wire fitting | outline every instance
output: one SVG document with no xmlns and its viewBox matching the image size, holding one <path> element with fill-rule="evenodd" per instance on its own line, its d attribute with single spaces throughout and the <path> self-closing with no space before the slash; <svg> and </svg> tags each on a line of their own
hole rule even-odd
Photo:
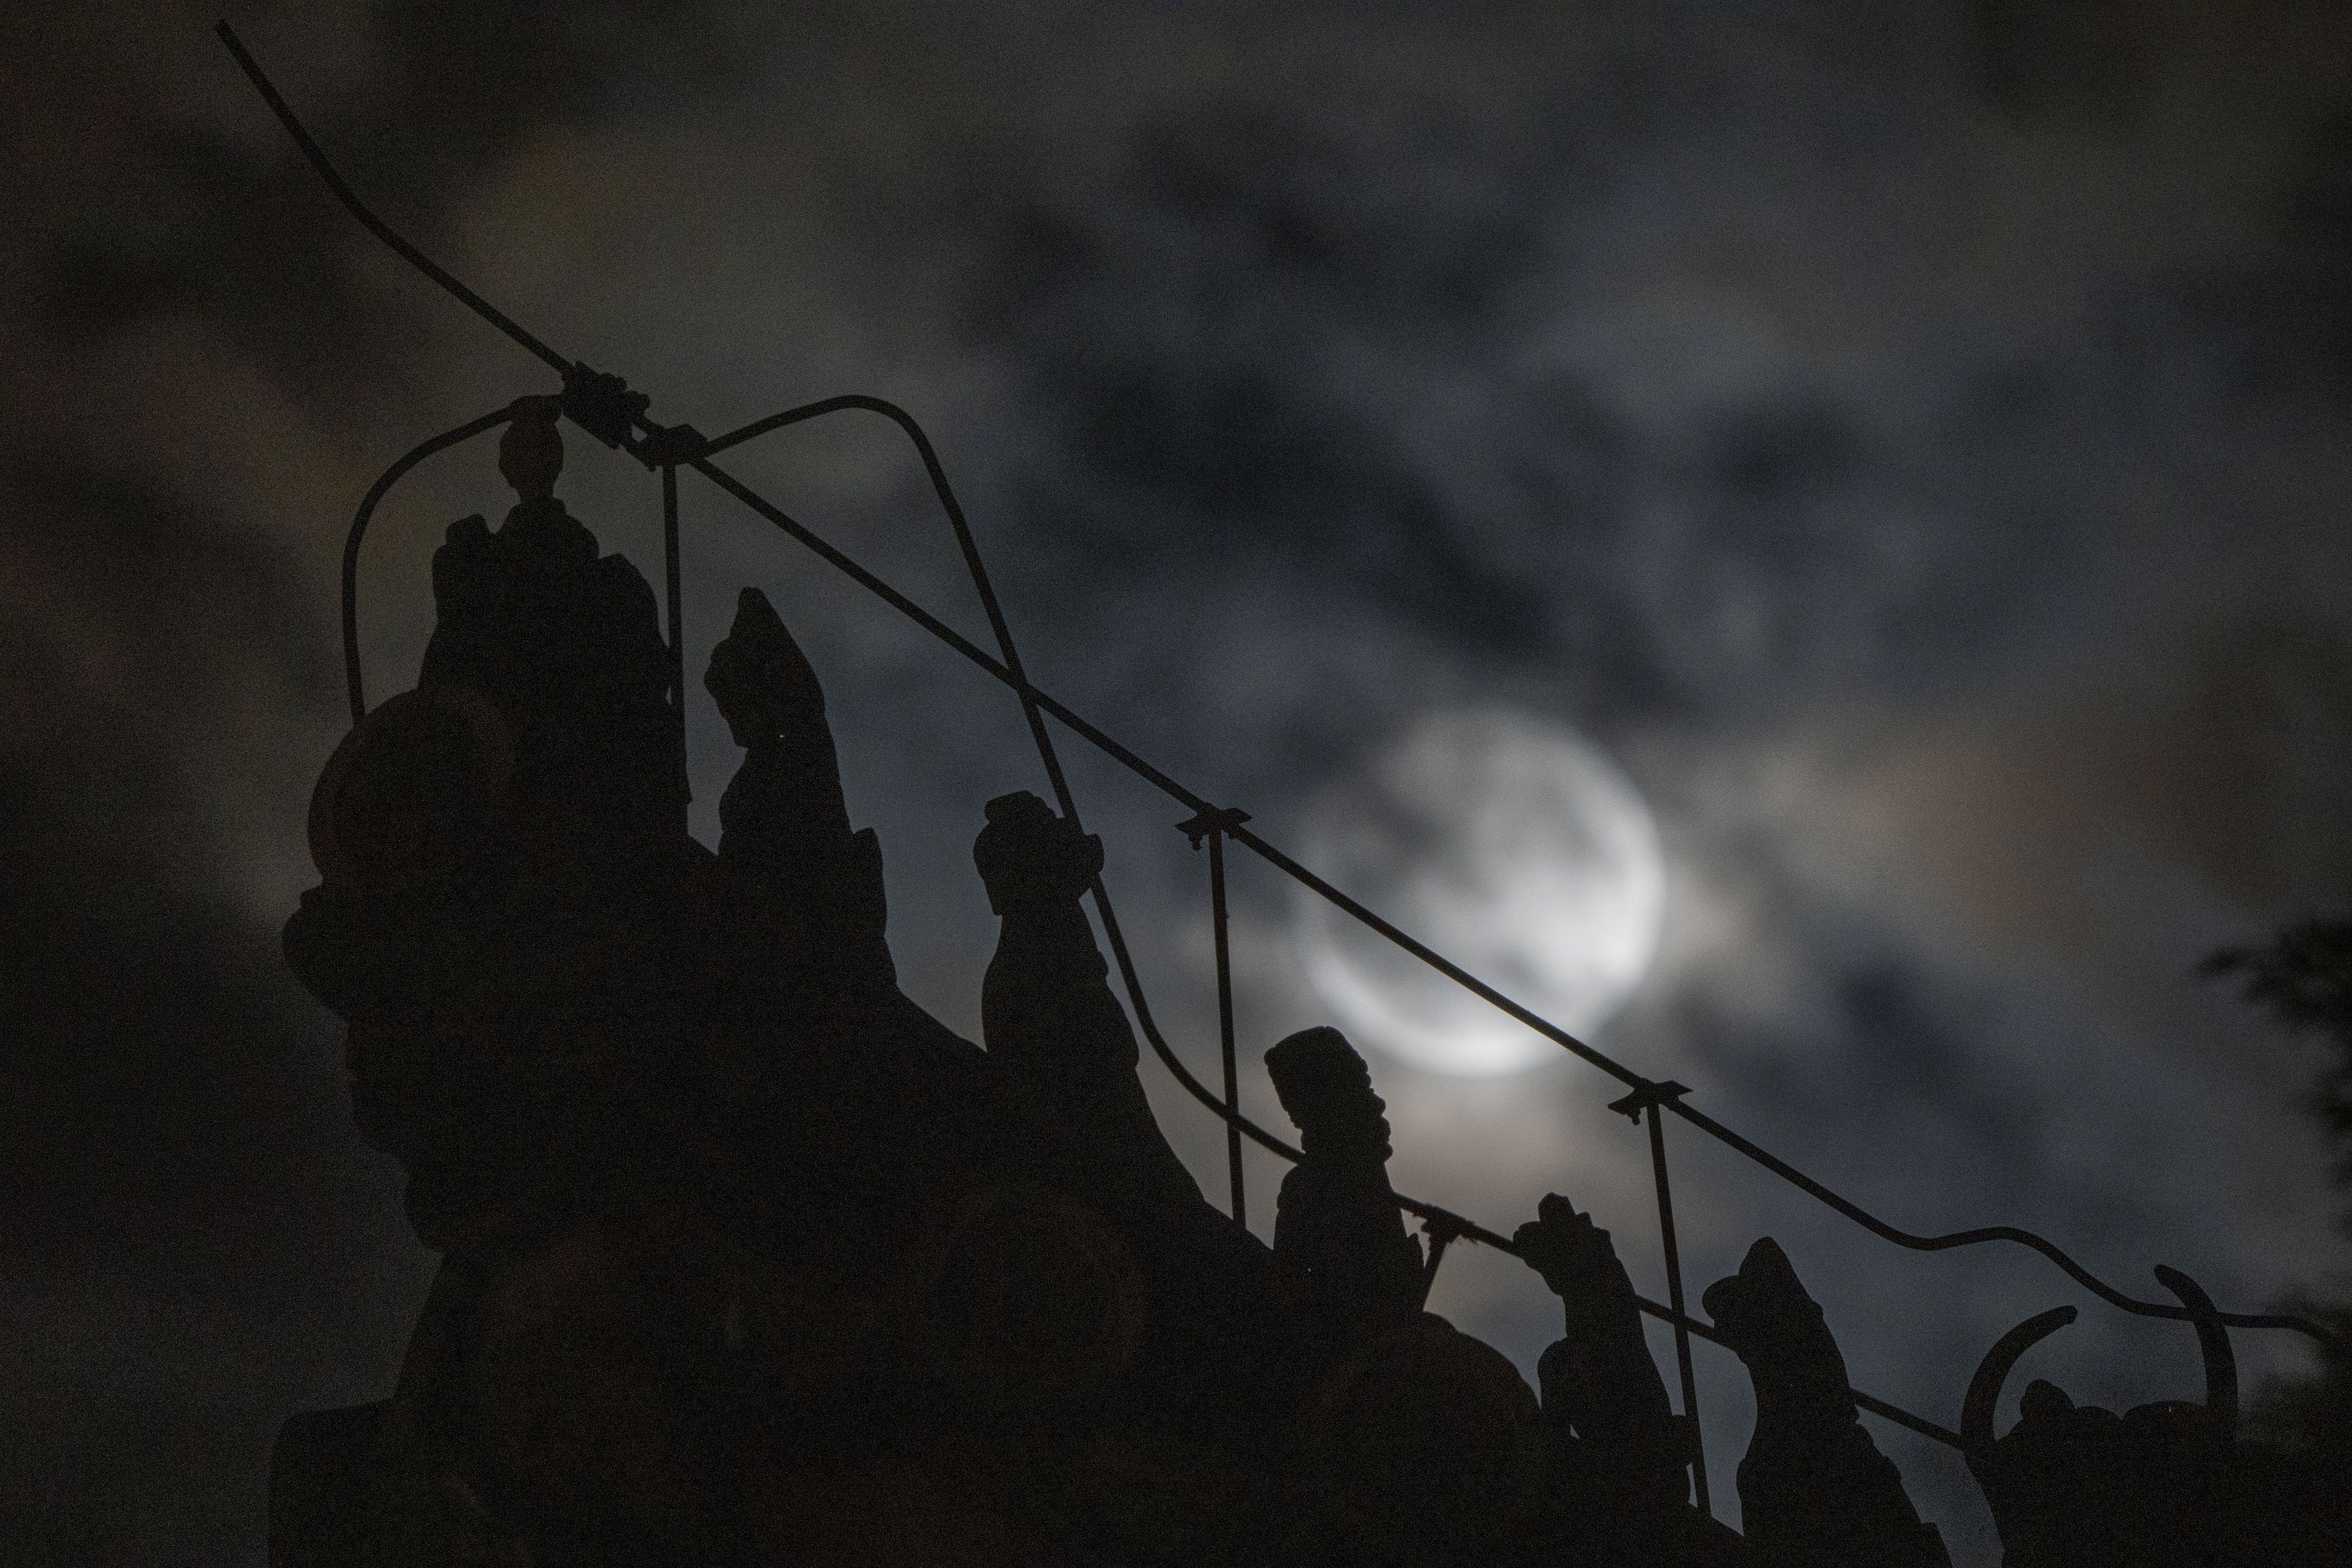
<svg viewBox="0 0 2352 1568">
<path fill-rule="evenodd" d="M 1230 836 L 1234 828 L 1251 819 L 1250 814 L 1236 808 L 1223 808 L 1205 806 L 1197 816 L 1174 825 L 1187 836 L 1192 850 L 1199 851 L 1208 833 L 1216 832 Z"/>
<path fill-rule="evenodd" d="M 710 441 L 689 424 L 654 428 L 633 449 L 635 456 L 649 468 L 690 465 L 704 457 L 710 447 Z"/>
<path fill-rule="evenodd" d="M 625 380 L 615 374 L 595 372 L 583 362 L 576 362 L 563 373 L 564 391 L 561 399 L 565 415 L 609 447 L 626 448 L 636 454 L 631 438 L 635 425 L 643 419 L 650 401 L 647 394 L 630 391 Z"/>
<path fill-rule="evenodd" d="M 1645 1083 L 1632 1093 L 1610 1103 L 1608 1109 L 1624 1115 L 1637 1126 L 1641 1125 L 1643 1110 L 1675 1101 L 1691 1090 L 1687 1087 L 1671 1080 Z"/>
</svg>

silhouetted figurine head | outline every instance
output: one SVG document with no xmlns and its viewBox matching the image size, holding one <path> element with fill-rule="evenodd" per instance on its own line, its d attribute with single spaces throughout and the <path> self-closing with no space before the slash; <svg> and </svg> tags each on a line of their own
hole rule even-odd
<svg viewBox="0 0 2352 1568">
<path fill-rule="evenodd" d="M 1019 909 L 1075 902 L 1100 872 L 1104 855 L 1099 837 L 1085 833 L 1076 820 L 1059 816 L 1043 800 L 1025 790 L 991 799 L 985 806 L 986 826 L 974 842 L 973 859 L 987 890 L 992 911 L 1002 916 Z"/>
<path fill-rule="evenodd" d="M 1756 1426 L 1737 1472 L 1746 1532 L 1764 1561 L 1833 1563 L 1862 1568 L 1927 1568 L 1949 1563 L 1936 1529 L 1921 1522 L 1897 1472 L 1860 1426 L 1845 1365 L 1819 1304 L 1809 1296 L 1783 1250 L 1769 1237 L 1753 1243 L 1738 1275 L 1708 1286 L 1702 1300 L 1724 1342 L 1738 1355 L 1749 1372 L 1757 1405 Z"/>
<path fill-rule="evenodd" d="M 1784 1251 L 1769 1237 L 1753 1243 L 1736 1276 L 1718 1280 L 1705 1290 L 1701 1300 L 1727 1346 L 1747 1364 L 1764 1399 L 1768 1384 L 1773 1392 L 1803 1397 L 1850 1415 L 1853 1408 L 1845 1365 L 1819 1304 L 1806 1292 Z"/>
<path fill-rule="evenodd" d="M 1309 1159 L 1350 1158 L 1386 1160 L 1391 1152 L 1384 1101 L 1373 1092 L 1366 1062 L 1338 1029 L 1318 1026 L 1288 1036 L 1265 1053 L 1265 1062 L 1284 1110 L 1301 1133 L 1303 1149 Z"/>
<path fill-rule="evenodd" d="M 1538 1272 L 1563 1304 L 1563 1336 L 1544 1352 L 1538 1364 L 1544 1415 L 1567 1463 L 1575 1505 L 1559 1521 L 1582 1541 L 1629 1540 L 1663 1526 L 1688 1497 L 1689 1428 L 1670 1411 L 1664 1385 L 1644 1340 L 1635 1292 L 1606 1231 L 1558 1194 L 1542 1199 L 1537 1220 L 1519 1226 L 1512 1240 L 1520 1258 Z M 1628 1547 L 1604 1558 L 1614 1561 L 1679 1561 Z"/>
<path fill-rule="evenodd" d="M 1300 1131 L 1303 1160 L 1284 1176 L 1277 1201 L 1274 1252 L 1305 1271 L 1315 1283 L 1315 1299 L 1327 1328 L 1346 1337 L 1411 1321 L 1420 1315 L 1430 1284 L 1420 1246 L 1409 1234 L 1385 1172 L 1390 1130 L 1363 1059 L 1337 1029 L 1316 1026 L 1289 1036 L 1265 1053 L 1265 1065 L 1286 1111 Z"/>
<path fill-rule="evenodd" d="M 765 595 L 755 587 L 741 589 L 736 615 L 727 637 L 714 647 L 704 683 L 727 722 L 735 743 L 751 751 L 779 742 L 814 743 L 822 736 L 829 745 L 824 696 L 814 668 Z"/>
<path fill-rule="evenodd" d="M 1540 1201 L 1538 1219 L 1519 1226 L 1512 1239 L 1521 1259 L 1537 1271 L 1567 1308 L 1572 1321 L 1582 1322 L 1635 1310 L 1633 1289 L 1622 1265 L 1614 1253 L 1609 1231 L 1595 1226 L 1590 1214 L 1576 1212 L 1569 1199 L 1554 1193 Z"/>
<path fill-rule="evenodd" d="M 527 398 L 520 406 L 524 409 L 507 426 L 499 442 L 499 472 L 524 502 L 549 500 L 563 462 L 563 446 L 553 411 L 539 400 Z"/>
</svg>

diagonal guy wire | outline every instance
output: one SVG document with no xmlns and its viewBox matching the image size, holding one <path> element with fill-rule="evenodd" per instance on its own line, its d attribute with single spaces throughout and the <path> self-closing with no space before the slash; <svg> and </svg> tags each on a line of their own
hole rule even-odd
<svg viewBox="0 0 2352 1568">
<path fill-rule="evenodd" d="M 857 396 L 793 410 L 700 445 L 687 463 L 1015 692 L 1021 700 L 1064 813 L 1076 817 L 1074 804 L 1041 716 L 1048 714 L 1198 816 L 1217 809 L 1031 682 L 1022 668 L 992 588 L 935 452 L 910 416 L 881 399 Z M 894 419 L 912 437 L 954 529 L 1005 658 L 999 660 L 710 461 L 711 453 L 786 423 L 845 407 L 864 407 Z M 2108 1285 L 2049 1240 L 2017 1226 L 1992 1226 L 1927 1237 L 1906 1232 L 1881 1219 L 1673 1095 L 1656 1103 L 1885 1240 L 1908 1249 L 1932 1252 L 1996 1241 L 2010 1241 L 2039 1252 L 2101 1300 L 2135 1315 L 2189 1321 L 2191 1314 L 2180 1305 L 2136 1300 Z M 224 20 L 215 33 L 341 205 L 375 236 L 504 334 L 571 381 L 586 367 L 569 361 L 504 315 L 389 227 L 359 201 Z M 1649 1080 L 1497 991 L 1317 876 L 1247 827 L 1234 824 L 1228 836 L 1378 933 L 1517 1021 L 1637 1091 L 1655 1088 Z M 1150 1018 L 1129 953 L 1098 878 L 1092 890 L 1141 1027 L 1165 1066 L 1193 1098 L 1272 1152 L 1296 1162 L 1299 1152 L 1224 1106 L 1181 1065 Z M 1435 1206 L 1400 1196 L 1399 1206 L 1484 1244 L 1516 1253 L 1510 1240 Z M 2218 1321 L 2233 1327 L 2291 1329 L 2330 1345 L 2337 1337 L 2312 1319 L 2292 1315 L 2221 1313 Z M 365 510 L 347 545 L 346 562 L 355 562 Z M 357 683 L 353 623 L 346 620 L 346 648 Z M 454 432 L 411 455 L 415 459 L 461 437 Z M 661 430 L 637 411 L 630 422 L 650 435 Z M 373 499 L 411 462 L 405 458 L 370 495 Z M 1678 1315 L 1645 1300 L 1643 1310 L 1671 1321 Z M 1691 1320 L 1681 1321 L 1702 1338 L 1716 1337 Z"/>
</svg>

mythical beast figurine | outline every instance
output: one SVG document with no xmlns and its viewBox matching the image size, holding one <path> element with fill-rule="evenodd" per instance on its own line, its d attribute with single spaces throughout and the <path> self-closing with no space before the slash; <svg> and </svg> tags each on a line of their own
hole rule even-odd
<svg viewBox="0 0 2352 1568">
<path fill-rule="evenodd" d="M 388 1402 L 290 1420 L 276 1456 L 272 1535 L 278 1562 L 405 1563 L 1045 1560 L 1094 1540 L 1133 1558 L 1137 1498 L 1186 1498 L 1197 1536 L 1258 1509 L 1303 1387 L 1316 1373 L 1298 1289 L 1265 1247 L 1209 1206 L 1159 1131 L 1135 1076 L 1136 1046 L 1076 900 L 1100 864 L 1100 846 L 1028 795 L 992 801 L 974 856 L 1003 928 L 982 995 L 987 1051 L 935 1022 L 897 989 L 876 836 L 851 828 L 820 684 L 772 607 L 749 589 L 705 679 L 745 758 L 723 797 L 715 854 L 686 833 L 684 766 L 650 591 L 551 495 L 562 449 L 551 421 L 519 417 L 500 450 L 520 500 L 495 531 L 478 517 L 455 524 L 433 564 L 438 621 L 415 689 L 383 703 L 340 746 L 314 794 L 311 841 L 322 877 L 286 928 L 294 971 L 347 1025 L 354 1111 L 364 1136 L 402 1163 L 413 1226 L 443 1260 Z"/>
<path fill-rule="evenodd" d="M 410 1222 L 442 1260 L 389 1400 L 289 1419 L 272 1462 L 274 1568 L 854 1563 L 1349 1568 L 1460 1563 L 1688 1566 L 1738 1561 L 1742 1544 L 1686 1505 L 1686 1451 L 1606 1235 L 1554 1197 L 1516 1243 L 1564 1301 L 1566 1336 L 1543 1359 L 1541 1405 L 1501 1355 L 1423 1310 L 1427 1273 L 1387 1180 L 1388 1129 L 1363 1061 L 1335 1030 L 1294 1035 L 1266 1058 L 1306 1155 L 1284 1184 L 1273 1248 L 1209 1205 L 1161 1133 L 1137 1077 L 1138 1048 L 1079 900 L 1101 870 L 1101 843 L 1028 794 L 990 800 L 972 856 L 1002 928 L 981 995 L 985 1049 L 933 1020 L 898 989 L 877 836 L 851 826 L 821 683 L 767 599 L 748 588 L 704 679 L 744 757 L 722 799 L 715 852 L 688 835 L 682 741 L 650 590 L 552 496 L 562 447 L 537 405 L 510 425 L 500 467 L 520 495 L 500 528 L 460 521 L 433 562 L 437 622 L 415 689 L 381 704 L 337 749 L 314 793 L 310 841 L 321 877 L 285 931 L 295 973 L 347 1023 L 354 1114 L 363 1135 L 404 1166 Z M 1820 1543 L 1913 1542 L 1918 1528 L 1859 1430 L 1788 1417 L 1781 1383 L 1834 1416 L 1843 1374 L 1779 1376 L 1786 1289 L 1709 1300 L 1757 1375 L 1766 1422 L 1741 1478 L 1777 1468 L 1748 1505 L 1765 1562 L 1802 1562 L 1813 1538 L 1766 1528 L 1780 1493 L 1800 1484 L 1869 1503 Z"/>
</svg>

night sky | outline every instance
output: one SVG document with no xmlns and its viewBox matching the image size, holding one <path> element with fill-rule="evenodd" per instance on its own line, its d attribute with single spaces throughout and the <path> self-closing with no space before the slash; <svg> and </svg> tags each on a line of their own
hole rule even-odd
<svg viewBox="0 0 2352 1568">
<path fill-rule="evenodd" d="M 908 406 L 939 443 L 1039 683 L 1303 858 L 1350 786 L 1430 714 L 1496 711 L 1590 739 L 1646 798 L 1668 855 L 1664 942 L 1650 978 L 1593 1042 L 1906 1229 L 2025 1225 L 2137 1295 L 2170 1263 L 2235 1310 L 2346 1285 L 2320 1135 L 2301 1107 L 2321 1056 L 2195 973 L 2202 954 L 2344 903 L 2352 844 L 2352 12 L 2316 0 L 1183 5 L 238 5 L 227 15 L 352 180 L 394 224 L 544 340 L 653 394 L 653 416 L 716 432 L 815 396 L 864 391 Z M 258 1563 L 268 1443 L 283 1415 L 383 1394 L 432 1266 L 400 1220 L 398 1172 L 350 1130 L 337 1026 L 285 973 L 276 931 L 307 885 L 306 799 L 344 725 L 334 576 L 350 513 L 377 472 L 413 444 L 554 378 L 394 259 L 334 206 L 209 32 L 216 8 L 17 6 L 1 23 L 6 447 L 0 505 L 0 1558 L 78 1563 Z M 765 587 L 825 680 L 854 820 L 881 833 L 902 984 L 968 1035 L 994 931 L 968 850 L 987 797 L 1045 784 L 1011 697 L 710 487 L 685 478 L 688 670 L 697 676 L 741 584 Z M 2086 1310 L 2019 1370 L 2116 1406 L 2199 1392 L 2192 1335 L 2110 1312 L 2021 1249 L 1901 1253 L 1672 1124 L 1677 1215 L 1693 1292 L 1772 1233 L 1826 1309 L 1859 1385 L 1953 1426 L 1969 1371 L 2002 1329 L 2061 1300 Z M 1663 1298 L 1644 1135 L 1604 1109 L 1620 1087 L 1565 1057 L 1516 1079 L 1446 1079 L 1372 1058 L 1398 1134 L 1397 1184 L 1507 1232 L 1557 1189 L 1613 1230 L 1639 1289 Z M 916 461 L 882 421 L 849 415 L 746 447 L 728 466 L 980 641 L 987 631 Z M 1200 1074 L 1217 1058 L 1205 874 L 1166 800 L 1064 742 L 1159 1016 Z M 432 616 L 425 562 L 449 520 L 510 502 L 479 443 L 421 468 L 378 516 L 362 587 L 372 696 L 409 685 Z M 1300 976 L 1292 893 L 1245 855 L 1232 864 L 1243 1058 L 1330 1013 Z M 1431 1305 L 1531 1369 L 1557 1319 L 1515 1259 L 1457 1247 Z M 657 486 L 569 428 L 571 510 L 659 582 Z M 1988 1518 L 1955 1457 L 1873 1423 L 1961 1563 L 1995 1561 Z M 1736 1363 L 1698 1347 L 1717 1505 L 1729 1512 L 1749 1399 Z M 1221 1132 L 1146 1060 L 1154 1101 L 1213 1202 L 1224 1200 Z M 709 840 L 734 749 L 692 680 L 696 830 Z M 2240 1332 L 2250 1376 L 2296 1365 L 2293 1343 Z M 1279 1167 L 1252 1156 L 1251 1219 L 1265 1234 Z M 1246 1103 L 1283 1125 L 1254 1069 Z"/>
</svg>

